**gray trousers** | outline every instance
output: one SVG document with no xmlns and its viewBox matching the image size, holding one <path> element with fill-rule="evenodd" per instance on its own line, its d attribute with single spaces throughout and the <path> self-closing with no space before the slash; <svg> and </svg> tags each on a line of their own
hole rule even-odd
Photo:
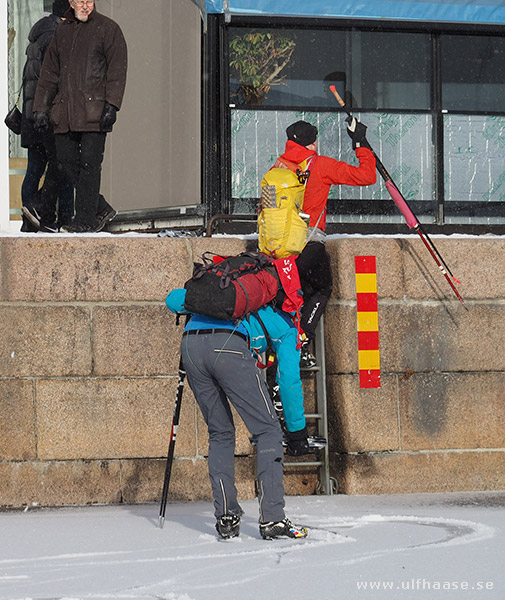
<svg viewBox="0 0 505 600">
<path fill-rule="evenodd" d="M 281 427 L 273 409 L 265 382 L 248 347 L 247 340 L 231 332 L 197 333 L 183 336 L 181 347 L 184 366 L 188 381 L 208 427 L 209 437 L 209 448 L 208 465 L 216 517 L 226 514 L 242 515 L 243 511 L 238 502 L 235 481 L 235 429 L 230 404 L 236 409 L 256 443 L 260 522 L 277 521 L 284 519 L 283 454 Z"/>
</svg>

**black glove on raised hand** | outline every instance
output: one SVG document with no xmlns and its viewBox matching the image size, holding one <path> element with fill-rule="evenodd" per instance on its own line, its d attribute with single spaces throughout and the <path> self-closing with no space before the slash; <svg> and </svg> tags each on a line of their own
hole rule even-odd
<svg viewBox="0 0 505 600">
<path fill-rule="evenodd" d="M 100 121 L 100 129 L 103 131 L 108 131 L 112 130 L 112 127 L 116 121 L 116 117 L 117 109 L 112 105 L 106 102 L 104 107 Z"/>
<path fill-rule="evenodd" d="M 46 131 L 49 129 L 50 125 L 48 114 L 44 112 L 33 112 L 33 118 L 34 126 L 35 130 L 41 133 Z"/>
<path fill-rule="evenodd" d="M 347 126 L 348 133 L 352 140 L 352 146 L 354 150 L 360 147 L 365 147 L 370 149 L 370 146 L 366 138 L 366 133 L 367 127 L 359 121 L 354 117 L 350 116 L 346 118 Z"/>
</svg>

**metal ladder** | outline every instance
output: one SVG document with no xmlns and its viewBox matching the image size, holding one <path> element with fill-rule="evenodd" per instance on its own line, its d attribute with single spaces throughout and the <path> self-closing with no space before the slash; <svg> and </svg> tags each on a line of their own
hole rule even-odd
<svg viewBox="0 0 505 600">
<path fill-rule="evenodd" d="M 305 414 L 309 427 L 315 420 L 317 434 L 327 440 L 326 446 L 322 449 L 317 451 L 316 460 L 303 460 L 301 456 L 298 461 L 291 461 L 287 460 L 283 463 L 285 468 L 308 467 L 317 467 L 319 472 L 319 480 L 318 493 L 322 494 L 331 495 L 336 492 L 336 480 L 330 476 L 329 461 L 328 423 L 327 406 L 326 379 L 325 356 L 324 327 L 324 314 L 320 320 L 316 332 L 316 337 L 314 343 L 315 357 L 317 361 L 317 365 L 313 367 L 301 369 L 302 379 L 307 375 L 315 374 L 316 388 L 315 392 L 316 396 L 316 412 Z"/>
</svg>

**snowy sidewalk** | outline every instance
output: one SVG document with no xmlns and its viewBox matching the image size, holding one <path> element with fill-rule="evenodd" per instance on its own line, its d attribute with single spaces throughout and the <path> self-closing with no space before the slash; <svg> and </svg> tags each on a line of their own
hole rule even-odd
<svg viewBox="0 0 505 600">
<path fill-rule="evenodd" d="M 287 497 L 288 518 L 311 528 L 307 540 L 260 540 L 257 524 L 257 501 L 249 500 L 241 503 L 247 514 L 243 518 L 240 539 L 217 541 L 211 503 L 205 502 L 168 504 L 164 529 L 158 529 L 158 505 L 110 506 L 0 512 L 0 600 L 42 599 L 89 600 L 113 599 L 138 600 L 302 600 L 406 599 L 505 599 L 505 492 L 426 494 L 391 496 L 335 496 Z"/>
</svg>

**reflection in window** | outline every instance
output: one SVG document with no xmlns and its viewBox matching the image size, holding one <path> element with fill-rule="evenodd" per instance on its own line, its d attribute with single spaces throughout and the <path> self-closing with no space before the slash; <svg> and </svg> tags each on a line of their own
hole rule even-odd
<svg viewBox="0 0 505 600">
<path fill-rule="evenodd" d="M 505 212 L 505 163 L 504 159 L 505 141 L 505 118 L 493 115 L 449 115 L 444 115 L 444 129 L 445 217 L 447 223 L 502 223 Z"/>
<path fill-rule="evenodd" d="M 352 92 L 355 97 L 352 105 L 369 109 L 403 109 L 426 110 L 430 109 L 430 89 L 431 67 L 430 37 L 428 34 L 379 32 L 355 32 L 351 55 L 353 83 Z"/>
<path fill-rule="evenodd" d="M 431 69 L 430 38 L 429 34 L 385 33 L 336 30 L 250 29 L 230 28 L 230 61 L 231 103 L 240 106 L 260 105 L 265 106 L 335 108 L 335 99 L 328 87 L 334 85 L 349 107 L 371 109 L 408 109 L 427 110 L 430 106 L 430 85 Z"/>
<path fill-rule="evenodd" d="M 288 125 L 299 119 L 307 120 L 318 127 L 319 133 L 318 140 L 320 153 L 357 166 L 357 161 L 350 139 L 346 132 L 345 114 L 340 111 L 309 112 L 292 110 L 249 110 L 234 108 L 231 112 L 232 213 L 255 213 L 257 201 L 261 194 L 260 184 L 263 174 L 272 167 L 276 159 L 284 150 L 286 139 L 285 129 Z M 407 200 L 423 222 L 435 222 L 434 190 L 432 146 L 425 137 L 430 128 L 431 116 L 424 113 L 355 113 L 368 127 L 367 138 L 378 153 Z M 345 185 L 332 186 L 328 204 L 329 212 L 328 222 L 359 223 L 379 222 L 386 223 L 403 223 L 403 218 L 396 209 L 380 177 L 377 183 L 371 186 L 357 187 Z"/>
<path fill-rule="evenodd" d="M 444 35 L 441 40 L 442 72 L 442 108 L 447 110 L 460 111 L 476 111 L 480 112 L 493 111 L 505 112 L 505 41 L 504 37 L 490 36 Z"/>
<path fill-rule="evenodd" d="M 278 29 L 294 45 L 289 60 L 282 68 L 282 80 L 268 90 L 256 105 L 238 92 L 244 78 L 233 66 L 230 70 L 235 138 L 232 142 L 232 197 L 239 202 L 258 197 L 258 177 L 284 142 L 286 119 L 306 115 L 320 126 L 320 151 L 351 163 L 353 157 L 346 155 L 346 143 L 341 144 L 341 127 L 330 121 L 343 118 L 328 87 L 333 84 L 355 114 L 360 113 L 368 129 L 368 138 L 423 221 L 430 222 L 444 214 L 445 223 L 503 223 L 505 211 L 505 170 L 503 156 L 505 146 L 505 38 L 497 35 L 378 31 L 347 29 Z M 329 197 L 329 220 L 345 222 L 394 220 L 396 215 L 390 215 L 383 187 L 380 183 L 360 191 L 334 186 Z M 435 136 L 443 108 L 453 112 L 482 114 L 443 115 L 443 137 Z M 230 30 L 231 37 L 250 33 L 250 29 L 235 27 Z M 440 69 L 435 72 L 433 59 L 440 55 Z M 436 170 L 443 154 L 443 173 Z M 434 81 L 442 97 L 431 88 Z M 251 131 L 245 135 L 246 120 Z M 443 203 L 443 212 L 435 207 Z"/>
</svg>

